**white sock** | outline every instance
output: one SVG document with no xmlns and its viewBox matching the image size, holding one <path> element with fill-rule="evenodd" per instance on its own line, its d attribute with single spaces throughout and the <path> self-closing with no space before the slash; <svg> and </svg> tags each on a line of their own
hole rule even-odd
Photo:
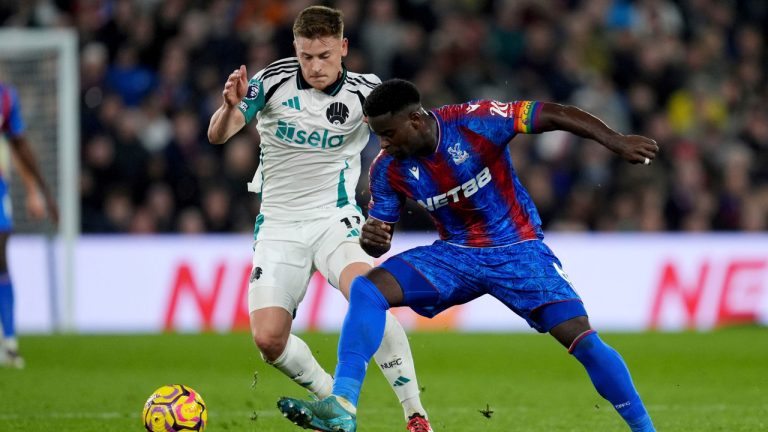
<svg viewBox="0 0 768 432">
<path fill-rule="evenodd" d="M 16 338 L 14 337 L 10 337 L 3 340 L 3 346 L 6 350 L 11 351 L 18 352 L 18 342 Z"/>
<path fill-rule="evenodd" d="M 410 346 L 406 335 L 401 325 L 393 315 L 388 311 L 386 317 L 386 321 L 383 340 L 378 350 L 374 355 L 376 362 L 401 402 L 406 419 L 415 413 L 419 413 L 426 417 L 426 412 L 421 403 L 419 395 L 420 391 L 418 384 Z"/>
<path fill-rule="evenodd" d="M 332 377 L 322 368 L 314 357 L 306 343 L 295 335 L 290 334 L 283 353 L 271 364 L 298 384 L 307 389 L 321 399 L 330 395 L 332 391 L 333 381 Z"/>
</svg>

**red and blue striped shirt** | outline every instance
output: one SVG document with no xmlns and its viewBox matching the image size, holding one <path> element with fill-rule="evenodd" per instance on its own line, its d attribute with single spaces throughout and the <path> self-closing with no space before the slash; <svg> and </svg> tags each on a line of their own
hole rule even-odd
<svg viewBox="0 0 768 432">
<path fill-rule="evenodd" d="M 10 137 L 15 137 L 21 135 L 24 131 L 24 124 L 22 119 L 20 106 L 17 93 L 15 89 L 0 82 L 0 133 Z"/>
<path fill-rule="evenodd" d="M 398 160 L 382 151 L 371 166 L 370 175 L 371 201 L 369 205 L 369 216 L 392 224 L 397 221 L 406 198 L 414 200 L 429 212 L 438 230 L 441 240 L 469 247 L 495 247 L 543 237 L 540 217 L 530 196 L 521 183 L 513 167 L 508 144 L 517 133 L 536 133 L 540 103 L 529 101 L 502 102 L 484 100 L 443 107 L 430 112 L 437 121 L 439 133 L 437 150 L 427 157 L 413 157 Z"/>
</svg>

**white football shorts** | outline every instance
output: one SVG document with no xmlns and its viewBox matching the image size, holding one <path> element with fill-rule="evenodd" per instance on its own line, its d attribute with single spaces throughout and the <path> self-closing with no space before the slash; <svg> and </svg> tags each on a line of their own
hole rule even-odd
<svg viewBox="0 0 768 432">
<path fill-rule="evenodd" d="M 373 258 L 366 254 L 359 245 L 359 238 L 364 221 L 364 217 L 354 205 L 324 212 L 316 218 L 304 221 L 283 221 L 264 219 L 258 227 L 254 243 L 253 266 L 249 281 L 248 301 L 249 312 L 268 307 L 282 307 L 295 316 L 297 307 L 305 295 L 310 277 L 317 269 L 333 286 L 338 288 L 341 271 L 350 263 L 363 262 L 373 266 Z"/>
</svg>

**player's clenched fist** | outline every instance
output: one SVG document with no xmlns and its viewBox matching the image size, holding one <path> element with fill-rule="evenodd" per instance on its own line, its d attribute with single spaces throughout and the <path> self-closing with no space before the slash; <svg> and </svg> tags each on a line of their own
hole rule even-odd
<svg viewBox="0 0 768 432">
<path fill-rule="evenodd" d="M 639 135 L 616 135 L 611 141 L 608 146 L 610 148 L 620 156 L 631 163 L 641 163 L 647 165 L 652 161 L 659 150 L 659 147 L 655 140 Z"/>
<path fill-rule="evenodd" d="M 382 255 L 388 251 L 391 245 L 391 225 L 373 218 L 368 218 L 362 228 L 361 238 L 360 236 L 361 247 L 371 256 L 378 257 Z"/>
<path fill-rule="evenodd" d="M 225 85 L 222 93 L 225 104 L 234 107 L 242 100 L 246 93 L 248 83 L 246 65 L 241 65 L 239 69 L 234 70 L 229 76 Z"/>
</svg>

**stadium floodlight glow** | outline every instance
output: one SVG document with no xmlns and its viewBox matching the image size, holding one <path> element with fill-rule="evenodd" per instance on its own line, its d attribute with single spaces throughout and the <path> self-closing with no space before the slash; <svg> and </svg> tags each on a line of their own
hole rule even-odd
<svg viewBox="0 0 768 432">
<path fill-rule="evenodd" d="M 78 38 L 75 29 L 1 29 L 0 34 L 0 80 L 4 80 L 16 87 L 20 94 L 22 111 L 26 126 L 26 134 L 39 159 L 41 171 L 61 207 L 58 230 L 23 217 L 22 188 L 13 184 L 19 180 L 11 178 L 11 197 L 17 211 L 14 215 L 14 228 L 17 233 L 45 234 L 48 241 L 47 266 L 51 307 L 51 319 L 55 329 L 74 331 L 75 244 L 79 235 L 80 223 L 78 180 L 79 176 L 79 107 Z"/>
</svg>

